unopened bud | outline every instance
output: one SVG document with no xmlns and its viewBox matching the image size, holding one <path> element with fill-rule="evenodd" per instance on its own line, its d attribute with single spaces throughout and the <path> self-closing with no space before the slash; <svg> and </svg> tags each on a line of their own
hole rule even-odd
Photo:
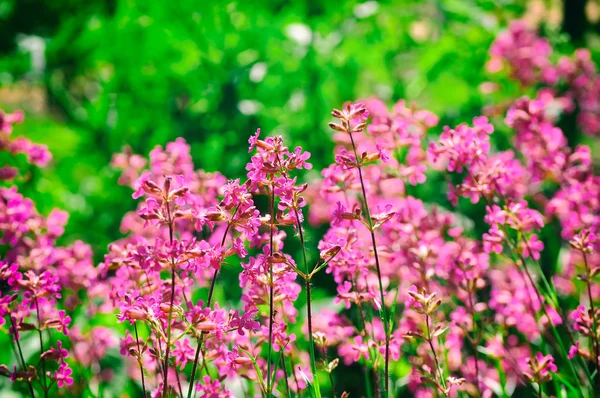
<svg viewBox="0 0 600 398">
<path fill-rule="evenodd" d="M 171 176 L 167 176 L 165 179 L 164 184 L 164 191 L 165 193 L 169 193 L 171 184 L 172 177 Z"/>
<path fill-rule="evenodd" d="M 159 186 L 157 184 L 150 180 L 149 180 L 145 182 L 143 188 L 147 193 L 157 194 L 161 194 L 161 190 Z"/>
<path fill-rule="evenodd" d="M 327 372 L 330 373 L 339 365 L 339 360 L 340 359 L 336 358 L 335 359 L 328 363 L 327 368 Z"/>
<path fill-rule="evenodd" d="M 197 329 L 203 332 L 208 332 L 213 330 L 216 329 L 217 324 L 211 321 L 207 321 L 201 323 L 196 326 Z"/>
<path fill-rule="evenodd" d="M 346 131 L 343 126 L 340 125 L 336 123 L 329 123 L 329 127 L 334 130 L 342 132 L 346 132 Z"/>
<path fill-rule="evenodd" d="M 246 357 L 238 357 L 233 361 L 235 364 L 242 365 L 248 365 L 252 364 L 252 360 L 250 358 Z"/>
<path fill-rule="evenodd" d="M 313 335 L 314 340 L 316 345 L 320 347 L 326 347 L 327 345 L 327 336 L 322 332 L 314 332 Z"/>
</svg>

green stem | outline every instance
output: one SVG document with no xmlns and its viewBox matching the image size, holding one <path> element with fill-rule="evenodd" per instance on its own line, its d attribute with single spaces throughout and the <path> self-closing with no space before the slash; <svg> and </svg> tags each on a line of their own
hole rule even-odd
<svg viewBox="0 0 600 398">
<path fill-rule="evenodd" d="M 171 344 L 172 319 L 175 291 L 175 268 L 174 264 L 171 264 L 171 296 L 169 310 L 168 318 L 167 337 L 165 354 L 164 365 L 164 373 L 163 394 L 163 398 L 167 398 L 168 384 L 168 376 L 169 360 Z"/>
<path fill-rule="evenodd" d="M 188 389 L 187 398 L 191 398 L 192 393 L 195 382 L 196 373 L 201 351 L 203 354 L 203 347 L 205 334 L 202 334 L 199 339 L 195 354 L 193 363 L 190 383 Z M 213 295 L 216 284 L 216 281 L 219 271 L 218 267 L 214 272 L 209 289 L 206 307 L 209 308 L 212 303 Z M 233 213 L 230 221 L 228 222 L 221 241 L 221 247 L 223 247 L 225 243 L 226 239 L 232 223 L 236 215 L 239 208 L 239 204 L 235 209 Z"/>
<path fill-rule="evenodd" d="M 43 338 L 41 328 L 41 319 L 37 297 L 36 296 L 35 300 L 37 320 L 38 322 L 38 332 L 40 348 L 40 355 L 44 353 L 43 342 Z M 43 375 L 43 379 L 42 377 L 43 383 L 44 397 L 47 398 L 48 396 L 48 389 L 46 375 L 46 363 L 44 358 L 42 357 L 41 361 L 42 365 Z"/>
<path fill-rule="evenodd" d="M 269 340 L 267 366 L 267 387 L 268 389 L 267 394 L 272 394 L 271 375 L 271 366 L 273 346 L 273 332 L 274 310 L 274 297 L 273 274 L 273 263 L 269 259 Z M 269 202 L 270 208 L 270 257 L 272 257 L 274 251 L 273 248 L 274 220 L 275 215 L 274 210 L 275 193 L 274 192 L 274 180 L 272 180 L 271 189 L 271 194 Z"/>
<path fill-rule="evenodd" d="M 596 315 L 592 292 L 591 287 L 591 274 L 590 269 L 585 251 L 582 250 L 583 257 L 586 270 L 586 279 L 588 299 L 590 303 L 591 314 L 592 320 L 592 332 L 591 341 L 593 346 L 594 352 L 596 371 L 596 379 L 598 384 L 598 388 L 600 388 L 600 349 L 598 339 L 596 319 Z"/>
<path fill-rule="evenodd" d="M 20 343 L 17 326 L 13 317 L 11 313 L 9 316 L 14 333 L 15 341 L 20 360 L 21 360 L 22 364 L 23 371 L 27 371 L 27 365 L 25 361 Z M 33 388 L 31 381 L 27 380 L 28 387 L 32 398 L 35 398 L 35 396 Z"/>
<path fill-rule="evenodd" d="M 282 351 L 280 358 L 281 358 L 282 368 L 284 375 L 285 384 L 287 395 L 288 398 L 290 398 L 290 390 L 288 378 L 286 362 L 285 361 L 285 356 L 283 348 Z"/>
<path fill-rule="evenodd" d="M 389 389 L 389 354 L 390 332 L 386 306 L 385 306 L 383 286 L 379 259 L 375 235 L 373 227 L 373 223 L 371 218 L 361 166 L 359 161 L 355 143 L 351 132 L 348 131 L 350 138 L 356 162 L 356 166 L 358 170 L 360 182 L 365 208 L 365 212 L 369 225 L 369 230 L 371 237 L 374 253 L 376 269 L 380 293 L 381 307 L 383 316 L 382 322 L 384 326 L 385 336 L 385 350 L 384 391 L 386 397 Z"/>
<path fill-rule="evenodd" d="M 315 387 L 315 392 L 318 398 L 320 396 L 320 387 L 317 375 L 316 360 L 314 346 L 314 342 L 312 322 L 311 295 L 311 281 L 310 272 L 307 260 L 306 251 L 306 247 L 302 227 L 297 209 L 294 209 L 302 248 L 302 253 L 306 275 L 305 282 L 307 302 L 307 315 L 308 335 L 309 349 L 311 365 L 311 370 L 313 374 L 313 383 Z"/>
<path fill-rule="evenodd" d="M 478 348 L 480 336 L 475 315 L 475 309 L 473 299 L 474 291 L 473 293 L 470 288 L 468 293 L 469 297 L 469 302 L 471 311 L 473 326 L 473 331 L 475 338 L 472 344 L 474 353 L 475 361 L 476 383 L 477 388 L 476 389 L 478 396 L 481 396 L 480 386 L 479 382 L 480 376 L 479 364 L 478 363 L 479 359 L 478 352 Z"/>
<path fill-rule="evenodd" d="M 171 255 L 171 292 L 169 310 L 168 316 L 167 337 L 164 364 L 163 391 L 163 398 L 167 398 L 167 391 L 169 390 L 168 381 L 169 358 L 170 354 L 171 344 L 172 320 L 175 295 L 175 259 Z M 174 238 L 174 221 L 171 215 L 170 205 L 167 200 L 166 204 L 168 216 L 169 238 L 171 247 L 172 247 Z"/>
<path fill-rule="evenodd" d="M 138 359 L 140 370 L 142 385 L 144 398 L 147 396 L 145 384 L 145 378 L 142 361 L 142 355 L 140 347 L 138 331 L 137 326 L 137 322 L 134 322 L 134 328 L 139 357 Z"/>
<path fill-rule="evenodd" d="M 429 324 L 429 315 L 425 313 L 426 327 L 426 339 L 432 352 L 432 353 L 437 371 L 439 376 L 440 382 L 440 383 L 444 388 L 445 391 L 446 389 L 446 385 L 435 349 L 432 340 L 431 336 L 431 332 Z"/>
</svg>

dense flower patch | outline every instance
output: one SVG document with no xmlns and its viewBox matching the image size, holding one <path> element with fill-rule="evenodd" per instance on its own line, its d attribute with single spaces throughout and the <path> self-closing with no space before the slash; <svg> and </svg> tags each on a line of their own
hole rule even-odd
<svg viewBox="0 0 600 398">
<path fill-rule="evenodd" d="M 598 78 L 589 54 L 582 50 L 553 64 L 550 45 L 517 21 L 493 43 L 490 69 L 506 67 L 523 85 L 540 87 L 535 98 L 517 98 L 506 111 L 504 122 L 514 133 L 511 150 L 498 151 L 492 141 L 495 127 L 485 115 L 454 127 L 439 127 L 437 115 L 399 101 L 390 108 L 377 98 L 349 104 L 333 111 L 330 126 L 336 146 L 333 164 L 321 170 L 321 180 L 302 183 L 304 171 L 312 168 L 309 153 L 278 136 L 266 136 L 259 130 L 250 139 L 246 178 L 228 180 L 224 175 L 195 169 L 188 145 L 182 138 L 152 150 L 148 159 L 130 152 L 114 155 L 113 165 L 122 170 L 119 183 L 130 186 L 138 209 L 122 218 L 124 238 L 111 244 L 102 263 L 94 266 L 89 247 L 80 241 L 64 248 L 55 243 L 63 233 L 68 214 L 57 210 L 45 217 L 14 187 L 0 188 L 0 243 L 5 247 L 0 264 L 0 326 L 12 337 L 15 360 L 0 367 L 0 373 L 32 396 L 96 394 L 99 385 L 115 377 L 105 358 L 111 350 L 120 349 L 128 376 L 138 384 L 144 396 L 230 397 L 237 396 L 349 396 L 336 385 L 336 375 L 357 366 L 363 374 L 367 396 L 397 396 L 401 390 L 416 396 L 509 396 L 520 390 L 558 396 L 591 396 L 600 382 L 600 312 L 598 308 L 600 260 L 600 181 L 593 171 L 590 148 L 583 146 L 570 147 L 557 122 L 562 114 L 578 110 L 578 124 L 590 136 L 600 133 Z M 11 137 L 12 125 L 22 120 L 22 114 L 0 114 L 0 147 L 10 153 L 25 153 L 29 162 L 42 167 L 52 158 L 45 148 Z M 543 267 L 544 236 L 550 222 L 559 225 L 565 253 L 560 269 L 550 272 Z M 409 194 L 434 176 L 444 178 L 449 205 L 441 207 Z M 338 291 L 325 308 L 315 309 L 313 277 L 329 273 Z M 224 271 L 238 273 L 239 302 L 219 301 L 214 293 Z M 481 206 L 486 233 L 477 234 L 460 213 L 465 200 Z M 325 233 L 317 243 L 306 239 L 306 223 L 325 226 Z M 286 244 L 296 241 L 302 249 L 298 259 L 286 250 Z M 4 180 L 16 178 L 18 170 L 6 165 L 1 173 Z M 319 250 L 318 262 L 311 263 L 306 252 Z M 111 316 L 101 327 L 86 320 Z"/>
</svg>

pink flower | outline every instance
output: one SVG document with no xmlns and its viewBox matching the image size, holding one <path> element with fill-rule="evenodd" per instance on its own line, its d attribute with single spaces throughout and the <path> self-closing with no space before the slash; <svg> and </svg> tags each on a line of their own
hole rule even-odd
<svg viewBox="0 0 600 398">
<path fill-rule="evenodd" d="M 484 251 L 488 253 L 492 253 L 501 254 L 503 250 L 503 244 L 505 235 L 504 232 L 499 229 L 497 224 L 493 224 L 488 233 L 483 233 L 483 245 Z"/>
<path fill-rule="evenodd" d="M 66 362 L 62 362 L 59 367 L 57 371 L 53 375 L 54 380 L 56 380 L 58 388 L 62 388 L 66 385 L 71 386 L 73 383 L 73 378 L 71 377 L 72 369 L 68 366 Z"/>
<path fill-rule="evenodd" d="M 71 322 L 71 317 L 67 315 L 65 310 L 61 310 L 58 312 L 59 316 L 59 325 L 56 329 L 61 332 L 65 335 L 67 336 L 69 335 L 69 331 L 68 327 Z"/>
<path fill-rule="evenodd" d="M 256 135 L 251 136 L 248 142 L 250 146 L 249 147 L 248 153 L 251 153 L 254 149 L 259 138 L 261 130 L 258 128 L 255 134 Z"/>
<path fill-rule="evenodd" d="M 530 257 L 537 261 L 540 259 L 540 253 L 544 248 L 543 242 L 539 240 L 536 234 L 532 234 L 526 243 L 521 242 L 521 247 L 523 251 L 523 255 L 526 257 Z"/>
<path fill-rule="evenodd" d="M 574 343 L 576 344 L 574 345 L 573 345 L 569 348 L 568 359 L 573 359 L 579 352 L 579 348 L 580 342 L 578 341 Z"/>
<path fill-rule="evenodd" d="M 0 132 L 6 133 L 7 135 L 12 133 L 13 124 L 19 124 L 23 122 L 24 116 L 22 111 L 18 110 L 12 113 L 6 113 L 0 110 Z"/>
</svg>

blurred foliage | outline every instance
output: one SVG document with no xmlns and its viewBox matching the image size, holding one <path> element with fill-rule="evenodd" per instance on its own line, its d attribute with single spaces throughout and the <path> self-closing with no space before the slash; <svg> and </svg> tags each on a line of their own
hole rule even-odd
<svg viewBox="0 0 600 398">
<path fill-rule="evenodd" d="M 490 42 L 506 22 L 525 11 L 520 2 L 487 0 L 385 1 L 381 2 L 297 1 L 210 2 L 206 4 L 188 0 L 174 2 L 102 1 L 0 0 L 2 70 L 0 81 L 4 87 L 26 92 L 41 91 L 44 112 L 28 112 L 26 123 L 16 131 L 48 144 L 55 156 L 54 168 L 39 173 L 39 178 L 29 184 L 30 191 L 45 212 L 56 205 L 72 213 L 69 229 L 71 239 L 80 238 L 93 244 L 98 254 L 116 237 L 121 215 L 134 206 L 126 189 L 117 186 L 115 173 L 107 167 L 111 156 L 126 144 L 141 155 L 181 135 L 191 144 L 197 167 L 212 171 L 219 170 L 229 177 L 242 176 L 247 158 L 247 138 L 259 126 L 265 134 L 282 134 L 292 146 L 301 145 L 311 152 L 316 169 L 331 162 L 332 145 L 325 129 L 332 108 L 348 100 L 375 95 L 389 102 L 404 98 L 441 115 L 443 124 L 470 118 L 484 103 L 478 88 L 486 75 L 482 72 Z M 14 101 L 0 95 L 0 105 L 6 108 L 28 108 L 27 98 Z M 30 38 L 43 37 L 40 44 Z M 22 88 L 15 81 L 28 82 Z"/>
</svg>

